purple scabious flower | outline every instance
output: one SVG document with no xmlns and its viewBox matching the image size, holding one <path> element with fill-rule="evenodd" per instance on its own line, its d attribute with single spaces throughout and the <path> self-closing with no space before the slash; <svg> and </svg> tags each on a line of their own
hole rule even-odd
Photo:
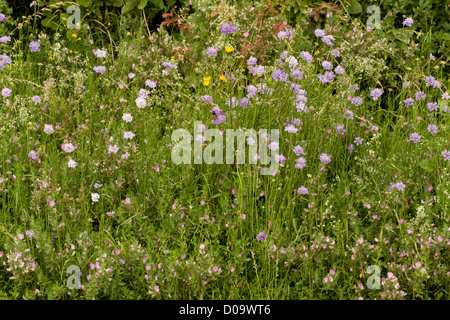
<svg viewBox="0 0 450 320">
<path fill-rule="evenodd" d="M 7 88 L 3 88 L 1 92 L 2 96 L 6 98 L 7 97 L 9 97 L 12 91 L 11 89 Z"/>
<path fill-rule="evenodd" d="M 268 149 L 272 150 L 273 151 L 278 150 L 279 148 L 279 143 L 274 141 L 268 144 Z"/>
<path fill-rule="evenodd" d="M 361 97 L 360 96 L 356 96 L 351 99 L 351 103 L 356 106 L 357 106 L 361 105 L 363 101 Z"/>
<path fill-rule="evenodd" d="M 338 49 L 335 49 L 331 50 L 331 55 L 333 55 L 335 57 L 340 57 L 340 51 Z"/>
<path fill-rule="evenodd" d="M 39 52 L 40 50 L 40 43 L 36 41 L 32 41 L 29 45 L 30 51 L 33 52 Z"/>
<path fill-rule="evenodd" d="M 206 51 L 207 54 L 211 56 L 216 56 L 218 51 L 219 50 L 213 47 L 208 47 Z"/>
<path fill-rule="evenodd" d="M 415 143 L 420 142 L 421 137 L 418 133 L 414 132 L 415 133 L 412 133 L 410 138 L 409 140 L 414 142 Z"/>
<path fill-rule="evenodd" d="M 449 161 L 450 159 L 450 152 L 447 150 L 445 150 L 441 152 L 441 154 L 444 158 L 444 161 Z"/>
<path fill-rule="evenodd" d="M 409 27 L 411 27 L 413 24 L 413 19 L 410 17 L 406 18 L 403 22 L 403 25 L 405 25 Z"/>
<path fill-rule="evenodd" d="M 296 155 L 305 154 L 304 149 L 300 146 L 298 145 L 294 147 L 293 150 L 293 151 Z"/>
<path fill-rule="evenodd" d="M 303 73 L 300 69 L 296 69 L 294 70 L 290 73 L 290 76 L 295 80 L 302 80 L 303 78 Z"/>
<path fill-rule="evenodd" d="M 439 105 L 435 102 L 429 102 L 431 103 L 427 103 L 427 107 L 430 112 L 435 111 L 437 111 L 439 107 Z"/>
<path fill-rule="evenodd" d="M 337 124 L 335 128 L 338 134 L 340 134 L 344 135 L 346 131 L 346 129 L 344 129 L 344 124 L 338 123 L 340 124 Z"/>
<path fill-rule="evenodd" d="M 344 113 L 344 119 L 353 120 L 354 118 L 354 114 L 353 112 L 349 110 L 345 110 Z"/>
<path fill-rule="evenodd" d="M 322 37 L 326 35 L 325 31 L 321 29 L 316 29 L 315 32 L 314 31 L 316 37 Z"/>
<path fill-rule="evenodd" d="M 399 183 L 398 181 L 395 185 L 395 187 L 398 188 L 396 189 L 400 191 L 405 190 L 403 189 L 407 186 L 401 181 Z"/>
<path fill-rule="evenodd" d="M 201 97 L 201 100 L 207 103 L 213 103 L 213 99 L 212 96 L 208 95 L 205 95 Z"/>
<path fill-rule="evenodd" d="M 352 144 L 350 144 L 348 148 L 348 149 L 351 154 L 354 150 L 354 145 Z"/>
<path fill-rule="evenodd" d="M 332 63 L 326 60 L 325 59 L 322 63 L 322 67 L 327 70 L 333 69 L 331 68 L 333 67 Z"/>
<path fill-rule="evenodd" d="M 331 156 L 328 155 L 324 153 L 322 153 L 319 158 L 321 162 L 325 163 L 323 164 L 329 164 L 327 163 L 331 162 Z"/>
<path fill-rule="evenodd" d="M 249 99 L 248 97 L 244 97 L 240 99 L 239 103 L 241 107 L 246 108 L 250 105 L 251 106 L 252 104 Z"/>
<path fill-rule="evenodd" d="M 256 237 L 257 240 L 261 242 L 265 240 L 268 237 L 266 233 L 264 232 L 259 232 L 257 236 Z"/>
<path fill-rule="evenodd" d="M 12 60 L 11 59 L 8 55 L 4 54 L 2 54 L 1 56 L 0 54 L 1 62 L 2 64 L 7 65 L 5 64 L 10 64 Z"/>
<path fill-rule="evenodd" d="M 308 62 L 311 62 L 313 59 L 312 55 L 309 53 L 305 51 L 302 51 L 301 54 L 304 59 Z"/>
<path fill-rule="evenodd" d="M 36 160 L 38 157 L 38 153 L 37 153 L 33 150 L 29 152 L 28 156 L 34 160 Z"/>
<path fill-rule="evenodd" d="M 333 44 L 332 40 L 333 42 L 335 39 L 334 37 L 330 35 L 326 35 L 321 38 L 323 42 L 327 44 L 328 46 L 332 46 Z"/>
<path fill-rule="evenodd" d="M 248 97 L 254 97 L 258 91 L 258 88 L 256 86 L 252 85 L 248 85 L 246 88 L 246 89 L 248 93 Z"/>
<path fill-rule="evenodd" d="M 435 134 L 438 133 L 438 129 L 437 125 L 433 124 L 429 124 L 427 127 L 427 130 L 431 133 Z"/>
<path fill-rule="evenodd" d="M 233 108 L 239 105 L 239 101 L 236 97 L 232 97 L 231 99 L 226 101 L 226 105 L 227 105 Z"/>
<path fill-rule="evenodd" d="M 296 94 L 299 94 L 299 92 L 301 89 L 301 85 L 296 83 L 291 83 L 290 89 Z"/>
<path fill-rule="evenodd" d="M 224 23 L 220 28 L 221 32 L 226 35 L 227 34 L 229 34 L 237 32 L 237 30 L 235 30 L 233 25 L 232 24 Z"/>
<path fill-rule="evenodd" d="M 383 90 L 379 88 L 374 88 L 376 89 L 371 90 L 370 95 L 371 96 L 373 100 L 378 100 L 378 99 L 384 92 Z"/>
<path fill-rule="evenodd" d="M 106 70 L 106 67 L 104 66 L 97 66 L 92 69 L 97 73 L 103 74 Z"/>
<path fill-rule="evenodd" d="M 4 14 L 0 13 L 0 22 L 6 22 L 7 20 L 7 18 Z"/>
<path fill-rule="evenodd" d="M 345 72 L 345 68 L 340 65 L 338 65 L 335 69 L 335 73 L 338 74 L 344 74 Z"/>
<path fill-rule="evenodd" d="M 296 169 L 300 169 L 300 170 L 304 168 L 306 164 L 306 159 L 303 157 L 301 157 L 295 160 L 296 163 L 295 166 Z"/>
<path fill-rule="evenodd" d="M 288 37 L 287 34 L 287 32 L 285 31 L 280 31 L 280 33 L 279 31 L 277 35 L 278 37 L 278 38 L 282 40 Z"/>
<path fill-rule="evenodd" d="M 37 96 L 34 96 L 30 99 L 36 104 L 41 103 L 41 99 L 40 97 L 36 95 Z"/>
<path fill-rule="evenodd" d="M 145 85 L 151 88 L 156 88 L 156 82 L 150 80 L 146 80 L 145 83 Z"/>
<path fill-rule="evenodd" d="M 282 59 L 286 59 L 287 58 L 287 54 L 288 54 L 287 50 L 284 50 L 284 51 L 280 53 L 280 58 Z M 278 59 L 277 61 L 279 61 Z"/>
<path fill-rule="evenodd" d="M 362 144 L 362 141 L 365 140 L 359 137 L 356 137 L 354 141 L 354 144 L 355 142 L 357 146 Z"/>
<path fill-rule="evenodd" d="M 276 69 L 272 74 L 272 78 L 276 81 L 286 81 L 287 79 L 287 75 L 285 71 L 281 69 Z"/>
<path fill-rule="evenodd" d="M 257 66 L 252 68 L 251 71 L 252 75 L 255 76 L 262 76 L 265 72 L 265 67 L 260 65 Z"/>
<path fill-rule="evenodd" d="M 275 162 L 278 162 L 284 164 L 286 160 L 286 157 L 282 154 L 278 155 L 275 155 Z"/>
<path fill-rule="evenodd" d="M 415 99 L 416 101 L 423 100 L 428 96 L 423 92 L 421 91 L 417 91 L 419 92 L 415 93 Z"/>
<path fill-rule="evenodd" d="M 272 94 L 273 90 L 266 85 L 267 84 L 261 83 L 260 83 L 257 88 L 258 88 L 258 92 L 262 94 Z"/>
<path fill-rule="evenodd" d="M 434 82 L 436 81 L 434 77 L 432 76 L 427 76 L 425 80 L 426 85 L 429 86 L 434 86 Z"/>
<path fill-rule="evenodd" d="M 298 194 L 303 194 L 301 195 L 309 194 L 309 190 L 305 187 L 302 184 L 302 186 L 298 188 L 297 193 Z"/>
<path fill-rule="evenodd" d="M 296 133 L 298 130 L 294 125 L 290 124 L 285 127 L 285 131 L 287 131 L 289 133 Z"/>
<path fill-rule="evenodd" d="M 256 65 L 257 62 L 257 58 L 256 58 L 252 56 L 247 60 L 247 66 L 252 66 Z"/>
<path fill-rule="evenodd" d="M 298 103 L 305 104 L 306 104 L 307 100 L 307 97 L 304 95 L 300 93 L 296 95 L 296 99 Z"/>
<path fill-rule="evenodd" d="M 11 41 L 11 37 L 9 36 L 3 36 L 1 37 L 0 38 L 0 43 L 6 43 Z"/>
<path fill-rule="evenodd" d="M 403 103 L 404 103 L 406 108 L 408 108 L 414 104 L 414 99 L 412 98 L 408 98 L 404 100 Z"/>
</svg>

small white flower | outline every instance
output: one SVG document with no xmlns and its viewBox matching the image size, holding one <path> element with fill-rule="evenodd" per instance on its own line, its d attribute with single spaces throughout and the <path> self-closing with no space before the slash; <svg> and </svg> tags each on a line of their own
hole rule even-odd
<svg viewBox="0 0 450 320">
<path fill-rule="evenodd" d="M 76 168 L 77 164 L 77 162 L 76 162 L 72 159 L 71 158 L 68 162 L 68 166 L 71 168 Z"/>
<path fill-rule="evenodd" d="M 132 114 L 126 113 L 124 113 L 122 119 L 127 122 L 131 122 L 133 118 L 131 115 Z"/>
<path fill-rule="evenodd" d="M 135 101 L 136 104 L 138 108 L 145 108 L 146 106 L 146 101 L 145 96 L 139 96 Z"/>
<path fill-rule="evenodd" d="M 97 193 L 92 193 L 91 196 L 93 202 L 98 202 L 98 201 L 100 197 L 101 196 Z"/>
</svg>

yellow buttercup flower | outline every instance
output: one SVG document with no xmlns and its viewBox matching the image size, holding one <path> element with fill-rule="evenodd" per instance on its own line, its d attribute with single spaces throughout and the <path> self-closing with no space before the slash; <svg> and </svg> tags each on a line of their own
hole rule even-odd
<svg viewBox="0 0 450 320">
<path fill-rule="evenodd" d="M 50 60 L 54 59 L 50 56 L 47 58 Z"/>
<path fill-rule="evenodd" d="M 70 55 L 72 52 L 72 50 L 69 50 Z"/>
<path fill-rule="evenodd" d="M 76 38 L 77 36 L 77 34 L 75 33 L 71 35 L 73 36 L 72 37 Z"/>
<path fill-rule="evenodd" d="M 220 80 L 224 82 L 228 81 L 227 80 L 227 78 L 223 76 L 220 76 L 219 79 Z"/>
<path fill-rule="evenodd" d="M 233 50 L 233 48 L 231 47 L 225 47 L 225 51 L 228 53 L 232 52 Z"/>
</svg>

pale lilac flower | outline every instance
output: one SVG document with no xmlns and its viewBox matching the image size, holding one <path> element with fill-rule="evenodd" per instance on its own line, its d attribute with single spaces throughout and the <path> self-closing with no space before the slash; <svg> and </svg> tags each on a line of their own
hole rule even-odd
<svg viewBox="0 0 450 320">
<path fill-rule="evenodd" d="M 415 93 L 415 99 L 416 101 L 423 100 L 428 96 L 423 92 L 421 91 L 417 91 L 419 92 Z"/>
<path fill-rule="evenodd" d="M 97 49 L 98 50 L 94 51 L 94 55 L 99 58 L 103 58 L 106 57 L 106 52 L 105 50 Z"/>
<path fill-rule="evenodd" d="M 95 189 L 97 189 L 103 186 L 104 185 L 96 183 L 93 185 Z"/>
<path fill-rule="evenodd" d="M 448 100 L 450 96 L 448 92 L 444 92 L 446 93 L 442 93 L 441 98 L 445 100 Z"/>
<path fill-rule="evenodd" d="M 296 127 L 290 124 L 285 127 L 285 131 L 289 132 L 290 133 L 296 133 L 298 130 L 299 129 L 295 128 Z"/>
<path fill-rule="evenodd" d="M 309 190 L 305 187 L 302 184 L 302 186 L 298 188 L 297 193 L 298 194 L 303 194 L 301 195 L 309 194 Z"/>
<path fill-rule="evenodd" d="M 331 49 L 331 54 L 335 57 L 340 57 L 340 51 L 337 49 L 333 49 L 332 51 Z"/>
<path fill-rule="evenodd" d="M 36 41 L 32 41 L 29 45 L 30 51 L 33 52 L 39 52 L 40 50 L 40 43 Z"/>
<path fill-rule="evenodd" d="M 294 147 L 293 150 L 293 151 L 296 155 L 305 154 L 304 149 L 300 146 L 298 145 Z"/>
<path fill-rule="evenodd" d="M 9 36 L 3 36 L 1 37 L 0 38 L 0 43 L 6 43 L 11 41 L 11 37 Z"/>
<path fill-rule="evenodd" d="M 250 137 L 246 139 L 247 143 L 247 144 L 251 146 L 255 144 L 256 141 L 252 138 Z"/>
<path fill-rule="evenodd" d="M 414 99 L 412 98 L 408 98 L 404 100 L 403 99 L 403 103 L 404 103 L 406 108 L 408 108 L 414 104 Z"/>
<path fill-rule="evenodd" d="M 5 87 L 5 88 L 2 89 L 2 96 L 6 98 L 7 97 L 9 97 L 12 91 L 11 89 Z"/>
<path fill-rule="evenodd" d="M 260 232 L 256 237 L 256 239 L 260 241 L 261 242 L 263 241 L 268 237 L 266 233 L 264 232 Z"/>
<path fill-rule="evenodd" d="M 34 96 L 30 99 L 36 104 L 41 103 L 41 99 L 40 97 L 36 95 L 37 96 Z"/>
<path fill-rule="evenodd" d="M 30 238 L 34 237 L 35 235 L 35 234 L 32 230 L 28 230 L 27 232 L 26 230 L 26 235 Z"/>
<path fill-rule="evenodd" d="M 248 85 L 246 88 L 246 89 L 248 93 L 248 97 L 254 97 L 258 91 L 258 88 L 256 86 L 252 85 Z"/>
<path fill-rule="evenodd" d="M 417 133 L 415 132 L 411 134 L 410 141 L 413 141 L 415 143 L 420 142 L 420 140 L 421 136 Z"/>
<path fill-rule="evenodd" d="M 287 38 L 287 32 L 285 31 L 281 31 L 277 33 L 278 38 L 279 38 L 283 40 L 283 39 Z"/>
<path fill-rule="evenodd" d="M 286 60 L 286 61 L 288 64 L 290 69 L 293 69 L 297 67 L 298 65 L 298 60 L 293 56 L 289 56 Z"/>
<path fill-rule="evenodd" d="M 354 145 L 352 144 L 350 144 L 348 148 L 348 149 L 351 154 L 354 150 Z"/>
<path fill-rule="evenodd" d="M 333 44 L 332 40 L 333 41 L 336 39 L 332 36 L 330 35 L 326 35 L 321 38 L 323 42 L 327 44 L 328 46 L 332 46 Z"/>
<path fill-rule="evenodd" d="M 262 76 L 265 72 L 265 67 L 263 66 L 258 65 L 258 66 L 252 68 L 251 71 L 252 75 L 254 76 L 258 76 L 258 77 Z"/>
<path fill-rule="evenodd" d="M 206 51 L 206 55 L 207 54 L 211 56 L 216 56 L 218 51 L 219 50 L 213 47 L 208 47 Z"/>
<path fill-rule="evenodd" d="M 221 32 L 226 35 L 227 34 L 229 34 L 237 32 L 237 30 L 235 30 L 233 25 L 232 24 L 224 23 L 220 28 Z"/>
<path fill-rule="evenodd" d="M 19 232 L 18 237 L 21 241 L 22 240 L 24 239 L 24 235 L 20 233 Z"/>
<path fill-rule="evenodd" d="M 410 17 L 406 18 L 403 22 L 403 25 L 410 27 L 413 25 L 413 19 Z"/>
<path fill-rule="evenodd" d="M 269 142 L 268 147 L 269 149 L 274 151 L 279 149 L 279 143 L 274 141 L 270 143 Z"/>
<path fill-rule="evenodd" d="M 72 143 L 68 143 L 66 144 L 62 144 L 62 148 L 66 153 L 70 153 L 74 151 L 75 149 L 75 148 Z"/>
<path fill-rule="evenodd" d="M 145 85 L 151 88 L 156 88 L 156 82 L 150 80 L 146 80 L 145 83 Z"/>
<path fill-rule="evenodd" d="M 52 125 L 46 124 L 44 126 L 43 132 L 47 134 L 52 134 L 54 131 L 54 129 Z"/>
<path fill-rule="evenodd" d="M 354 118 L 354 114 L 353 112 L 349 110 L 345 110 L 344 113 L 343 117 L 344 119 L 353 120 Z"/>
<path fill-rule="evenodd" d="M 379 88 L 374 88 L 376 89 L 371 90 L 370 94 L 373 100 L 378 100 L 378 98 L 382 95 L 384 91 L 383 90 Z"/>
<path fill-rule="evenodd" d="M 316 29 L 315 32 L 314 31 L 316 37 L 322 37 L 326 35 L 325 31 L 321 29 Z"/>
<path fill-rule="evenodd" d="M 38 153 L 37 153 L 33 150 L 31 151 L 30 151 L 28 155 L 31 159 L 36 160 L 38 157 Z"/>
<path fill-rule="evenodd" d="M 146 98 L 143 96 L 139 96 L 135 101 L 136 104 L 138 108 L 142 108 L 141 109 L 146 107 L 146 102 L 147 104 Z"/>
<path fill-rule="evenodd" d="M 77 164 L 78 163 L 73 160 L 73 159 L 69 159 L 68 163 L 68 167 L 72 168 L 76 168 Z"/>
<path fill-rule="evenodd" d="M 356 96 L 351 99 L 351 103 L 356 106 L 357 106 L 361 105 L 363 101 L 361 97 L 360 96 Z"/>
<path fill-rule="evenodd" d="M 256 65 L 257 61 L 257 58 L 256 58 L 252 56 L 247 60 L 247 64 L 248 66 L 252 66 Z"/>
<path fill-rule="evenodd" d="M 431 133 L 435 134 L 438 133 L 438 128 L 437 126 L 433 124 L 429 124 L 427 127 L 427 130 Z"/>
<path fill-rule="evenodd" d="M 126 76 L 130 79 L 133 79 L 135 77 L 135 73 L 130 73 Z"/>
<path fill-rule="evenodd" d="M 117 145 L 112 146 L 111 144 L 108 148 L 108 153 L 112 153 L 116 154 L 118 152 L 119 148 Z"/>
<path fill-rule="evenodd" d="M 437 111 L 439 107 L 439 105 L 435 102 L 429 102 L 431 103 L 427 103 L 428 110 L 431 112 L 433 111 Z"/>
<path fill-rule="evenodd" d="M 304 59 L 308 62 L 311 62 L 313 59 L 312 55 L 309 53 L 305 51 L 302 51 L 301 54 Z"/>
<path fill-rule="evenodd" d="M 444 161 L 449 161 L 450 159 L 450 151 L 446 150 L 445 150 L 441 152 L 441 155 L 444 157 Z"/>
<path fill-rule="evenodd" d="M 301 157 L 295 160 L 296 163 L 295 166 L 296 169 L 303 169 L 304 166 L 305 168 L 306 163 L 306 159 L 303 157 Z"/>
<path fill-rule="evenodd" d="M 132 114 L 126 113 L 124 113 L 122 119 L 127 122 L 131 122 L 133 118 L 131 115 Z"/>
<path fill-rule="evenodd" d="M 362 141 L 365 140 L 359 137 L 356 137 L 354 141 L 355 142 L 357 146 L 362 144 Z"/>
<path fill-rule="evenodd" d="M 325 163 L 323 164 L 329 164 L 327 163 L 331 162 L 331 156 L 328 155 L 324 153 L 322 153 L 319 158 L 321 162 Z"/>
<path fill-rule="evenodd" d="M 338 134 L 340 134 L 344 135 L 344 134 L 346 131 L 346 129 L 344 129 L 344 124 L 339 124 L 341 123 L 337 124 L 335 128 Z"/>
<path fill-rule="evenodd" d="M 101 196 L 97 193 L 92 193 L 91 196 L 92 201 L 94 202 L 98 202 L 98 201 L 100 197 Z"/>
<path fill-rule="evenodd" d="M 340 65 L 339 65 L 334 69 L 336 70 L 334 70 L 336 74 L 343 74 L 345 73 L 345 69 Z"/>
<path fill-rule="evenodd" d="M 4 14 L 0 13 L 0 22 L 6 22 L 7 20 L 7 18 Z"/>
<path fill-rule="evenodd" d="M 303 73 L 300 69 L 296 69 L 292 71 L 291 70 L 290 76 L 295 80 L 302 80 L 303 78 Z"/>
<path fill-rule="evenodd" d="M 282 154 L 278 155 L 277 153 L 275 156 L 275 162 L 279 162 L 283 164 L 285 163 L 286 159 L 286 157 Z"/>
<path fill-rule="evenodd" d="M 427 76 L 425 80 L 426 85 L 429 86 L 433 86 L 435 85 L 435 81 L 436 81 L 434 77 L 432 76 Z"/>
<path fill-rule="evenodd" d="M 395 185 L 396 188 L 401 191 L 405 189 L 404 188 L 407 186 L 401 181 L 399 183 L 398 181 Z"/>
<path fill-rule="evenodd" d="M 133 132 L 129 131 L 125 131 L 123 137 L 125 139 L 134 139 L 132 138 L 136 135 Z"/>
<path fill-rule="evenodd" d="M 326 60 L 322 62 L 322 67 L 327 70 L 333 69 L 331 68 L 333 67 L 332 63 Z"/>
<path fill-rule="evenodd" d="M 104 66 L 97 66 L 92 69 L 97 73 L 103 74 L 106 70 L 106 67 Z"/>
</svg>

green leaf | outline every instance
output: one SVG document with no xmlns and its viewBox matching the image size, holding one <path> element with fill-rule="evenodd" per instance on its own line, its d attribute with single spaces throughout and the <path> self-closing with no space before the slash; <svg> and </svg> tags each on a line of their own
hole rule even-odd
<svg viewBox="0 0 450 320">
<path fill-rule="evenodd" d="M 164 10 L 164 4 L 162 0 L 150 0 L 153 5 L 158 8 L 162 10 L 163 8 Z"/>
<path fill-rule="evenodd" d="M 76 3 L 80 5 L 80 6 L 87 7 L 91 6 L 92 5 L 91 0 L 76 0 Z"/>
<path fill-rule="evenodd" d="M 425 160 L 419 163 L 419 165 L 420 167 L 429 172 L 433 172 L 435 167 L 434 161 L 432 160 Z"/>
<path fill-rule="evenodd" d="M 348 13 L 351 14 L 358 14 L 362 12 L 362 6 L 357 2 L 359 1 L 354 0 L 350 0 L 349 2 L 348 0 L 349 7 L 347 7 Z"/>
<path fill-rule="evenodd" d="M 148 0 L 140 0 L 140 2 L 137 7 L 139 10 L 140 10 L 144 9 L 148 2 Z"/>
<path fill-rule="evenodd" d="M 128 0 L 126 4 L 122 7 L 122 14 L 125 14 L 129 12 L 135 8 L 138 3 L 139 0 Z"/>
</svg>

